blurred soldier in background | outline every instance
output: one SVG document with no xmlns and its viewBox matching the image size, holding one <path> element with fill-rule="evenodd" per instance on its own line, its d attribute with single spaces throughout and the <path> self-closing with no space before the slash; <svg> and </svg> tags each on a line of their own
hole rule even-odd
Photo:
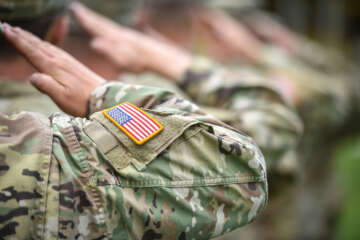
<svg viewBox="0 0 360 240">
<path fill-rule="evenodd" d="M 6 24 L 0 24 L 2 34 L 40 73 L 33 74 L 30 80 L 34 86 L 51 97 L 63 111 L 73 115 L 90 118 L 76 118 L 59 113 L 46 117 L 37 113 L 23 112 L 9 116 L 0 114 L 0 151 L 1 155 L 0 190 L 0 238 L 63 239 L 209 239 L 233 230 L 254 220 L 264 207 L 267 197 L 266 166 L 261 152 L 249 137 L 202 112 L 197 106 L 162 89 L 116 83 L 104 84 L 105 80 L 87 68 L 65 52 L 25 31 Z M 34 32 L 41 31 L 43 37 L 50 30 L 64 30 L 60 27 L 53 29 L 54 17 L 41 19 L 53 10 L 65 9 L 66 1 L 25 0 L 13 1 L 1 1 L 0 19 L 18 18 L 29 24 Z M 163 131 L 158 134 L 151 134 L 151 140 L 139 146 L 132 139 L 145 135 L 151 129 L 128 131 L 123 130 L 125 124 L 135 119 L 141 121 L 150 121 Z M 46 29 L 36 24 L 36 20 L 49 22 Z M 134 105 L 124 105 L 98 112 L 123 102 L 129 102 Z M 6 49 L 10 47 L 5 41 L 0 47 Z M 20 57 L 9 52 L 6 57 Z M 136 117 L 143 111 L 140 120 Z M 176 74 L 171 67 L 169 73 Z M 61 35 L 57 35 L 57 40 L 61 40 Z M 146 50 L 160 50 L 151 48 Z"/>
<path fill-rule="evenodd" d="M 342 55 L 330 49 L 321 46 L 295 34 L 265 14 L 256 11 L 243 18 L 249 27 L 273 52 L 269 59 L 272 66 L 283 68 L 282 71 L 290 75 L 289 80 L 294 83 L 297 97 L 296 105 L 305 125 L 305 133 L 298 150 L 300 160 L 302 168 L 298 194 L 298 208 L 297 239 L 331 239 L 335 236 L 334 231 L 341 204 L 341 191 L 338 186 L 337 179 L 337 172 L 333 167 L 334 151 L 354 119 L 358 119 L 356 93 L 356 85 L 351 63 Z"/>
<path fill-rule="evenodd" d="M 79 5 L 72 5 L 75 15 L 83 27 L 93 36 L 92 47 L 106 56 L 123 71 L 140 73 L 146 71 L 156 73 L 177 85 L 170 86 L 205 107 L 207 111 L 233 126 L 246 132 L 255 138 L 265 153 L 270 165 L 276 165 L 275 161 L 295 145 L 297 136 L 301 131 L 301 123 L 291 108 L 276 90 L 268 84 L 258 75 L 249 74 L 245 71 L 230 71 L 219 64 L 208 59 L 195 57 L 191 59 L 192 64 L 185 75 L 179 75 L 173 65 L 172 72 L 165 72 L 162 65 L 171 62 L 181 63 L 175 56 L 186 52 L 163 41 L 158 42 L 148 38 L 144 38 L 142 43 L 133 39 L 140 39 L 141 35 L 119 26 Z M 145 69 L 136 68 L 136 62 L 140 61 L 129 49 L 144 48 L 151 45 L 155 46 L 164 45 L 168 46 L 168 50 L 161 53 L 162 59 L 153 58 L 153 63 Z M 128 77 L 122 77 L 122 81 L 129 82 L 133 80 L 137 83 L 153 85 L 157 83 L 161 85 L 164 81 L 154 81 L 146 83 L 148 78 Z M 125 56 L 133 56 L 133 64 L 124 61 Z M 258 126 L 262 126 L 261 131 Z"/>
<path fill-rule="evenodd" d="M 346 128 L 350 128 L 354 131 L 358 127 L 354 127 L 354 119 L 358 119 L 356 93 L 356 83 L 352 64 L 340 54 L 312 42 L 293 33 L 275 21 L 271 21 L 266 15 L 262 14 L 249 18 L 249 23 L 256 33 L 263 36 L 264 40 L 275 47 L 287 52 L 285 59 L 293 59 L 294 68 L 299 66 L 306 67 L 307 71 L 302 71 L 305 75 L 291 78 L 297 86 L 297 92 L 306 91 L 306 95 L 300 97 L 297 103 L 297 108 L 304 121 L 306 129 L 298 151 L 304 153 L 299 157 L 303 169 L 299 186 L 298 198 L 298 239 L 333 239 L 336 221 L 341 205 L 341 192 L 337 180 L 337 172 L 334 168 L 334 152 L 337 146 L 347 132 Z M 274 26 L 275 31 L 269 35 L 263 29 L 269 28 L 269 24 Z"/>
</svg>

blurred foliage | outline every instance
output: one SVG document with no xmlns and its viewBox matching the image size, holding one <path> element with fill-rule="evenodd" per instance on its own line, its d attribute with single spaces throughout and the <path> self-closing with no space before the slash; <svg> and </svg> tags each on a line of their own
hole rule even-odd
<svg viewBox="0 0 360 240">
<path fill-rule="evenodd" d="M 339 145 L 336 155 L 336 166 L 339 172 L 341 185 L 344 189 L 345 193 L 345 199 L 342 213 L 339 220 L 337 238 L 335 239 L 342 240 L 349 240 L 360 239 L 360 230 L 359 226 L 360 214 L 360 193 L 359 189 L 360 183 L 360 176 L 359 172 L 360 168 L 360 136 L 349 138 Z"/>
</svg>

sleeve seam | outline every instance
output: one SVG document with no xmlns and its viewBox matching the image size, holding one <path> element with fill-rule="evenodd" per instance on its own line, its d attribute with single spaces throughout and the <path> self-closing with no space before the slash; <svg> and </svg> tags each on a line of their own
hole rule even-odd
<svg viewBox="0 0 360 240">
<path fill-rule="evenodd" d="M 215 186 L 224 185 L 237 184 L 255 182 L 262 182 L 266 181 L 266 176 L 261 176 L 259 177 L 253 176 L 235 177 L 215 177 L 211 178 L 193 179 L 180 180 L 170 181 L 164 181 L 159 179 L 153 180 L 134 181 L 127 183 L 121 182 L 119 186 L 123 188 L 139 188 L 160 187 L 175 188 L 190 187 Z M 105 184 L 108 185 L 119 185 L 117 184 Z"/>
</svg>

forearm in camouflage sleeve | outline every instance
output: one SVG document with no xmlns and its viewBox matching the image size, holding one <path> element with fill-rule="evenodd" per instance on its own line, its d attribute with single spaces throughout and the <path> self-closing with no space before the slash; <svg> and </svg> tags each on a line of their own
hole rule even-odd
<svg viewBox="0 0 360 240">
<path fill-rule="evenodd" d="M 186 73 L 182 81 L 181 86 L 198 104 L 202 105 L 227 110 L 225 111 L 210 111 L 214 116 L 223 120 L 230 125 L 247 133 L 255 140 L 262 150 L 270 168 L 289 150 L 294 148 L 298 138 L 302 131 L 302 125 L 300 120 L 292 108 L 287 104 L 270 84 L 270 82 L 255 74 L 248 75 L 248 72 L 232 71 L 221 66 L 206 59 L 198 58 Z"/>
<path fill-rule="evenodd" d="M 250 138 L 243 134 L 229 128 L 206 115 L 198 114 L 196 106 L 163 90 L 153 88 L 129 86 L 117 83 L 107 87 L 106 93 L 101 98 L 107 100 L 119 96 L 116 103 L 127 101 L 139 107 L 143 105 L 149 108 L 141 108 L 164 126 L 164 131 L 142 146 L 137 146 L 99 112 L 91 115 L 89 120 L 73 118 L 63 115 L 55 115 L 52 119 L 55 139 L 53 149 L 54 158 L 59 162 L 60 180 L 58 196 L 48 201 L 60 198 L 59 227 L 61 235 L 68 239 L 78 235 L 88 239 L 106 236 L 113 239 L 208 239 L 225 233 L 254 220 L 264 208 L 267 198 L 266 167 L 261 152 Z M 162 101 L 144 96 L 165 96 Z M 146 104 L 146 99 L 151 100 Z"/>
<path fill-rule="evenodd" d="M 125 84 L 118 82 L 111 82 L 103 85 L 97 88 L 92 94 L 89 101 L 89 115 L 93 113 L 116 105 L 125 102 L 131 102 L 143 107 L 149 108 L 155 105 L 159 104 L 174 95 L 172 92 L 157 88 L 146 87 L 140 86 L 142 85 Z"/>
</svg>

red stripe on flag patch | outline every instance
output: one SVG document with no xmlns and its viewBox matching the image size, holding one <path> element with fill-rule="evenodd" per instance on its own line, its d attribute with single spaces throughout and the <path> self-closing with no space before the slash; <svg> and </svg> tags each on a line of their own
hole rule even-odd
<svg viewBox="0 0 360 240">
<path fill-rule="evenodd" d="M 109 109 L 103 111 L 103 113 L 107 118 L 124 132 L 128 136 L 136 143 L 140 145 L 144 143 L 149 140 L 163 130 L 163 126 L 157 121 L 148 114 L 137 107 L 129 103 L 123 103 Z"/>
</svg>

